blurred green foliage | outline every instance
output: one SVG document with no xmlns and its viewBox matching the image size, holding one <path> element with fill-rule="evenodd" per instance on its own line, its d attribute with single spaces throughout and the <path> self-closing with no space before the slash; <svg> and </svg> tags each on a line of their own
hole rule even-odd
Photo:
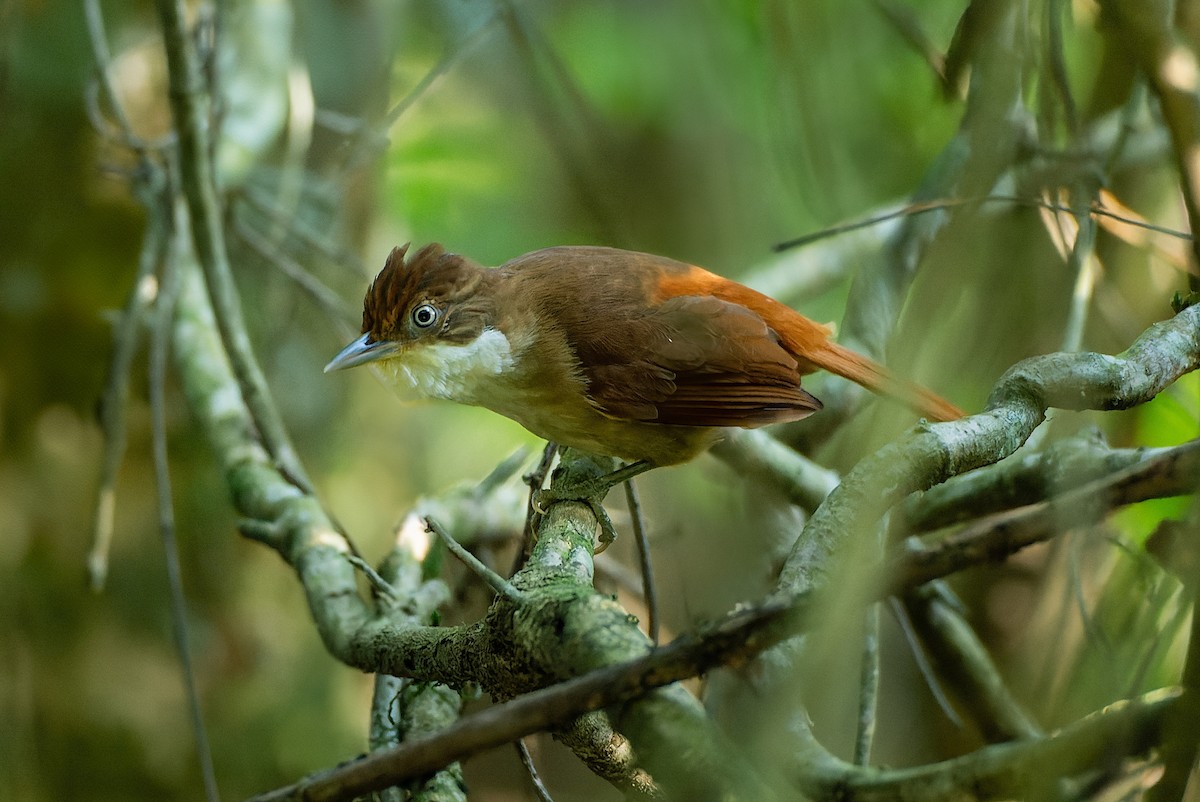
<svg viewBox="0 0 1200 802">
<path fill-rule="evenodd" d="M 944 97 L 931 68 L 872 2 L 758 0 L 389 3 L 231 2 L 222 23 L 235 47 L 280 37 L 257 61 L 236 50 L 222 64 L 232 111 L 257 96 L 286 101 L 291 119 L 264 118 L 227 176 L 231 214 L 253 217 L 237 192 L 266 187 L 286 219 L 348 249 L 373 270 L 394 243 L 438 241 L 490 264 L 548 244 L 597 243 L 665 253 L 737 278 L 766 260 L 772 243 L 871 213 L 912 193 L 957 131 L 964 104 Z M 93 596 L 83 582 L 103 440 L 93 417 L 110 355 L 111 324 L 133 278 L 144 220 L 128 191 L 129 153 L 87 119 L 92 57 L 77 4 L 18 0 L 0 8 L 0 577 L 0 799 L 196 799 L 199 783 L 169 628 L 161 551 L 156 535 L 144 364 L 132 375 L 128 450 L 117 490 L 117 533 L 108 588 Z M 274 555 L 242 539 L 209 455 L 172 387 L 169 412 L 174 487 L 197 667 L 223 793 L 240 798 L 344 759 L 364 749 L 370 680 L 328 659 L 308 621 L 299 587 Z M 416 496 L 480 477 L 530 435 L 480 409 L 400 407 L 365 375 L 324 377 L 319 370 L 345 336 L 267 260 L 234 239 L 236 265 L 261 358 L 303 455 L 327 501 L 368 554 L 378 554 Z M 1185 502 L 1136 506 L 1109 521 L 1105 532 L 1122 550 L 1082 532 L 962 588 L 1019 695 L 1052 726 L 1121 695 L 1175 680 L 1179 663 L 1179 589 L 1140 554 L 1140 542 L 1164 515 L 1180 514 Z M 893 348 L 893 365 L 977 409 L 995 378 L 1018 358 L 1059 348 L 1073 283 L 1035 210 L 983 210 L 950 229 L 931 247 Z M 761 593 L 772 567 L 771 548 L 744 547 L 765 532 L 793 531 L 797 521 L 711 460 L 649 476 L 645 483 L 669 631 Z M 1105 271 L 1085 338 L 1085 347 L 1116 352 L 1167 309 L 1181 275 L 1143 252 L 1102 236 Z M 897 633 L 888 630 L 879 760 L 907 764 L 971 745 L 939 717 Z M 106 4 L 114 74 L 138 131 L 153 139 L 169 127 L 157 33 L 149 4 Z M 1197 433 L 1199 383 L 1194 375 L 1145 408 L 1129 414 L 1057 415 L 1055 436 L 1102 423 L 1115 445 L 1171 445 Z M 1128 84 L 1103 82 L 1105 49 L 1087 4 L 1081 4 L 1065 50 L 1073 88 L 1095 113 L 1119 107 Z M 819 734 L 839 750 L 848 742 L 858 644 L 850 643 L 814 712 Z M 1158 223 L 1180 225 L 1162 160 L 1111 177 L 1125 200 Z M 323 258 L 289 230 L 257 219 L 276 245 L 356 304 L 368 276 Z M 557 800 L 616 798 L 605 788 L 546 739 L 538 748 Z M 522 785 L 515 759 L 497 752 L 467 765 L 480 799 L 501 799 Z M 964 4 L 939 0 L 915 4 L 912 12 L 937 48 L 947 48 Z M 810 317 L 839 319 L 849 279 L 803 304 Z M 445 67 L 379 141 L 374 128 L 440 62 Z M 845 465 L 862 455 L 862 443 L 838 442 L 827 459 Z"/>
</svg>

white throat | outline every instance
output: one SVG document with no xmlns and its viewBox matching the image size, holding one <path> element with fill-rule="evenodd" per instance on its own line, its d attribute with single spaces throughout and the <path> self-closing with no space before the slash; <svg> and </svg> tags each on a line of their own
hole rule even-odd
<svg viewBox="0 0 1200 802">
<path fill-rule="evenodd" d="M 511 369 L 514 364 L 513 349 L 507 337 L 499 329 L 487 328 L 476 339 L 464 345 L 440 342 L 409 349 L 397 358 L 383 361 L 380 366 L 393 377 L 401 395 L 410 398 L 430 398 L 450 400 L 460 403 L 477 404 L 487 395 L 489 387 L 501 373 Z"/>
</svg>

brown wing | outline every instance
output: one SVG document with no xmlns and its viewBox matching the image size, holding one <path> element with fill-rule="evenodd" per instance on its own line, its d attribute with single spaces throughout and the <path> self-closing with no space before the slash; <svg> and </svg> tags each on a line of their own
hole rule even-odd
<svg viewBox="0 0 1200 802">
<path fill-rule="evenodd" d="M 751 427 L 803 418 L 822 408 L 819 401 L 801 388 L 797 361 L 780 345 L 778 337 L 759 316 L 745 307 L 709 296 L 681 296 L 668 299 L 643 316 L 610 324 L 624 327 L 608 337 L 598 332 L 581 341 L 572 343 L 584 367 L 590 400 L 601 411 L 613 417 L 678 425 Z"/>
</svg>

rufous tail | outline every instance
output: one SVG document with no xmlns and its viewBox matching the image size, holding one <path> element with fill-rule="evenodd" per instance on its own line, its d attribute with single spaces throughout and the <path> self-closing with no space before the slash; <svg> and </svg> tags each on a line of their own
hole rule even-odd
<svg viewBox="0 0 1200 802">
<path fill-rule="evenodd" d="M 743 285 L 730 281 L 693 265 L 689 271 L 680 275 L 666 274 L 658 281 L 658 291 L 663 298 L 704 292 L 752 310 L 780 335 L 787 350 L 801 362 L 801 372 L 823 369 L 848 379 L 873 392 L 892 397 L 904 403 L 926 418 L 936 421 L 954 420 L 965 416 L 964 412 L 925 388 L 897 377 L 886 368 L 870 359 L 829 340 L 832 329 L 807 318 L 780 302 Z"/>
<path fill-rule="evenodd" d="M 894 398 L 910 407 L 925 418 L 935 421 L 949 421 L 964 417 L 965 412 L 924 387 L 897 377 L 886 368 L 870 359 L 847 348 L 827 340 L 823 347 L 811 349 L 804 354 L 804 358 L 815 366 L 852 381 L 873 392 Z"/>
</svg>

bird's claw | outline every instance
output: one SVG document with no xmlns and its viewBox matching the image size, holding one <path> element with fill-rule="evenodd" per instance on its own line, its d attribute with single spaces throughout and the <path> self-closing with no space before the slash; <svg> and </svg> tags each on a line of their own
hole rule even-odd
<svg viewBox="0 0 1200 802">
<path fill-rule="evenodd" d="M 533 494 L 531 501 L 534 510 L 542 515 L 551 504 L 561 501 L 574 501 L 587 505 L 592 512 L 600 528 L 598 543 L 594 553 L 602 553 L 617 537 L 615 528 L 601 502 L 612 488 L 629 481 L 636 476 L 652 467 L 651 463 L 643 460 L 622 467 L 607 474 L 579 480 L 564 482 L 565 486 L 540 489 Z"/>
<path fill-rule="evenodd" d="M 557 499 L 552 499 L 548 502 L 545 501 L 545 496 L 549 491 L 545 489 L 538 489 L 532 493 L 530 500 L 530 504 L 533 510 L 538 516 L 542 516 L 546 514 L 549 503 L 553 503 Z"/>
<path fill-rule="evenodd" d="M 602 497 L 602 493 L 606 493 L 609 487 L 605 487 L 600 491 L 593 487 L 582 486 L 565 489 L 544 488 L 537 491 L 532 495 L 531 504 L 537 514 L 544 516 L 550 505 L 561 502 L 573 501 L 586 505 L 595 517 L 600 529 L 597 545 L 593 553 L 598 555 L 608 548 L 617 538 L 616 531 L 610 517 L 597 497 Z"/>
</svg>

